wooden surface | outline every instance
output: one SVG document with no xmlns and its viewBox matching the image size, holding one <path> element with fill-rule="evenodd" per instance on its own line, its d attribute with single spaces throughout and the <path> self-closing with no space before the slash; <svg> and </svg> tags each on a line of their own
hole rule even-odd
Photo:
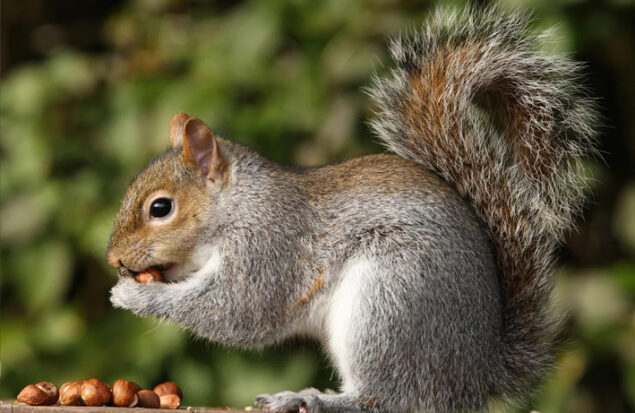
<svg viewBox="0 0 635 413">
<path fill-rule="evenodd" d="M 64 412 L 77 413 L 154 413 L 167 413 L 171 412 L 188 413 L 245 413 L 247 410 L 239 410 L 228 408 L 215 408 L 182 406 L 178 409 L 157 409 L 135 408 L 110 407 L 106 406 L 102 407 L 76 406 L 31 406 L 20 403 L 14 400 L 0 400 L 0 413 L 60 413 Z M 261 412 L 254 408 L 251 412 Z"/>
</svg>

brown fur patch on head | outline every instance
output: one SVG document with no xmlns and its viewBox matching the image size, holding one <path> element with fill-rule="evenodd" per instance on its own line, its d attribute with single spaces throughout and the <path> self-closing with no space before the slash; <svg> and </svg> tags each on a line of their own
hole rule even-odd
<svg viewBox="0 0 635 413">
<path fill-rule="evenodd" d="M 209 190 L 195 167 L 182 163 L 179 149 L 171 149 L 153 161 L 135 178 L 122 201 L 121 208 L 116 218 L 115 226 L 111 236 L 107 254 L 108 263 L 115 268 L 122 264 L 137 272 L 150 266 L 169 263 L 181 263 L 189 257 L 207 220 L 210 200 Z M 144 220 L 144 205 L 149 205 L 148 198 L 158 191 L 171 195 L 176 206 L 174 219 L 164 224 Z"/>
</svg>

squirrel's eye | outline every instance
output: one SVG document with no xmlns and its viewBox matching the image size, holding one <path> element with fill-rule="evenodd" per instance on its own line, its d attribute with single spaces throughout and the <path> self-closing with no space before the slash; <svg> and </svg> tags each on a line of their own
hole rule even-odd
<svg viewBox="0 0 635 413">
<path fill-rule="evenodd" d="M 165 217 L 171 212 L 172 208 L 172 200 L 168 198 L 158 198 L 151 203 L 150 210 L 150 217 L 157 218 Z"/>
</svg>

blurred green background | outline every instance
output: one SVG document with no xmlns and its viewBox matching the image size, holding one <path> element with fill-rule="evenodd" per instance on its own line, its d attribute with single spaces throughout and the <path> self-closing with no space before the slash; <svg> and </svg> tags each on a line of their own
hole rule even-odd
<svg viewBox="0 0 635 413">
<path fill-rule="evenodd" d="M 178 382 L 186 392 L 185 404 L 247 406 L 258 393 L 338 386 L 336 376 L 316 344 L 297 340 L 262 352 L 241 352 L 198 340 L 178 327 L 110 308 L 108 289 L 116 282 L 115 272 L 105 265 L 104 252 L 119 201 L 134 174 L 168 145 L 168 122 L 179 109 L 201 118 L 222 135 L 249 145 L 269 157 L 286 164 L 315 165 L 381 150 L 365 122 L 373 112 L 368 98 L 362 91 L 374 73 L 383 73 L 390 65 L 386 53 L 386 37 L 420 24 L 435 2 L 393 1 L 309 1 L 83 0 L 2 1 L 2 69 L 0 111 L 0 233 L 2 318 L 0 326 L 1 398 L 14 397 L 24 385 L 43 380 L 57 382 L 95 377 L 111 382 L 122 376 L 147 387 L 168 379 Z M 525 0 L 513 4 L 534 10 L 537 30 L 555 25 L 557 38 L 547 47 L 588 63 L 588 82 L 601 107 L 604 120 L 600 146 L 606 160 L 589 162 L 589 170 L 595 178 L 594 195 L 579 226 L 563 248 L 556 298 L 570 314 L 557 367 L 530 406 L 543 412 L 634 412 L 635 395 L 635 3 L 631 0 Z"/>
</svg>

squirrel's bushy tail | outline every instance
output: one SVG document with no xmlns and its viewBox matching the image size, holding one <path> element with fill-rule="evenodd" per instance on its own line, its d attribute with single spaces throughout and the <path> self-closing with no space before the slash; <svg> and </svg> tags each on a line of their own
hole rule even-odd
<svg viewBox="0 0 635 413">
<path fill-rule="evenodd" d="M 593 151 L 595 115 L 593 102 L 581 93 L 578 83 L 579 65 L 565 58 L 546 55 L 536 50 L 543 37 L 531 34 L 527 16 L 490 7 L 485 9 L 467 9 L 461 12 L 438 11 L 418 33 L 393 40 L 390 51 L 397 66 L 386 79 L 376 79 L 370 92 L 380 107 L 372 126 L 387 147 L 399 155 L 416 161 L 439 174 L 469 200 L 489 230 L 497 256 L 504 299 L 503 370 L 491 389 L 493 395 L 515 398 L 526 392 L 543 376 L 551 358 L 558 321 L 550 312 L 549 298 L 552 288 L 552 263 L 554 248 L 580 211 L 586 188 L 581 159 Z"/>
</svg>

